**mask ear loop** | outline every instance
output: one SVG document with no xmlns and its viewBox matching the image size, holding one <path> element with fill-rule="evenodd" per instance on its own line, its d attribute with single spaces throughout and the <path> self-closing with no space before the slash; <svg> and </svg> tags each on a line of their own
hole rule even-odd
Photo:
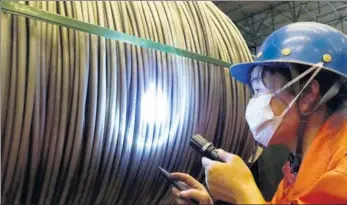
<svg viewBox="0 0 347 205">
<path fill-rule="evenodd" d="M 324 104 L 333 98 L 339 91 L 342 85 L 347 82 L 347 79 L 343 79 L 341 78 L 333 84 L 320 101 L 311 112 L 301 114 L 301 119 L 305 119 L 300 124 L 298 130 L 298 136 L 297 141 L 296 152 L 294 155 L 290 154 L 289 158 L 291 170 L 295 175 L 298 173 L 302 160 L 302 155 L 303 137 L 304 131 L 306 127 L 308 118 L 308 115 L 312 113 L 316 110 L 323 104 Z"/>
<path fill-rule="evenodd" d="M 292 81 L 287 84 L 282 88 L 277 91 L 276 90 L 276 94 L 280 93 L 281 92 L 285 89 L 287 88 L 302 78 L 309 73 L 316 69 L 315 71 L 307 82 L 301 90 L 291 102 L 287 107 L 283 113 L 282 113 L 280 117 L 283 118 L 301 95 L 305 90 L 311 82 L 318 74 L 323 67 L 322 68 L 323 63 L 319 63 L 317 64 L 306 71 L 302 74 L 297 77 L 297 78 L 292 80 Z M 304 73 L 305 75 L 303 75 Z M 307 72 L 308 71 L 310 72 Z"/>
<path fill-rule="evenodd" d="M 320 62 L 311 67 L 301 74 L 297 76 L 292 80 L 286 84 L 284 86 L 273 93 L 273 97 L 274 97 L 291 86 L 310 73 L 315 70 L 317 71 L 313 74 L 313 78 L 315 77 L 323 66 L 323 64 L 324 63 Z M 276 116 L 279 118 L 283 118 L 297 99 L 301 94 L 302 92 L 307 86 L 311 81 L 311 78 L 305 86 L 300 93 L 300 91 L 297 91 L 296 93 L 297 95 L 295 99 L 293 99 L 293 100 L 282 113 L 280 116 Z M 294 72 L 294 70 L 293 68 L 289 68 L 289 69 L 293 69 Z M 317 68 L 318 70 L 318 71 L 316 70 Z M 317 73 L 316 75 L 314 74 Z"/>
<path fill-rule="evenodd" d="M 277 95 L 288 88 L 301 79 L 313 71 L 316 70 L 315 73 L 313 73 L 311 77 L 308 81 L 304 87 L 300 92 L 296 93 L 297 94 L 296 96 L 282 113 L 279 117 L 278 115 L 279 118 L 283 118 L 296 101 L 312 80 L 319 72 L 322 68 L 324 63 L 320 62 L 311 67 L 301 74 L 296 77 L 292 80 L 286 84 L 281 88 L 274 92 L 273 96 L 275 96 Z"/>
<path fill-rule="evenodd" d="M 297 131 L 297 142 L 295 154 L 290 155 L 290 165 L 292 173 L 293 172 L 296 176 L 299 171 L 301 165 L 302 159 L 302 158 L 303 138 L 305 129 L 306 129 L 308 119 L 308 115 L 304 114 L 300 112 L 300 122 L 299 127 Z M 299 93 L 293 100 L 289 106 L 291 106 L 289 108 L 293 105 L 305 90 L 312 81 L 318 74 L 322 68 L 322 66 L 318 67 L 316 71 L 315 71 L 307 82 Z"/>
<path fill-rule="evenodd" d="M 279 94 L 280 93 L 284 90 L 285 90 L 292 85 L 307 75 L 313 71 L 318 68 L 322 68 L 323 67 L 323 63 L 321 62 L 319 63 L 318 63 L 312 66 L 312 67 L 308 69 L 304 72 L 291 81 L 289 82 L 281 88 L 275 92 L 275 94 Z"/>
<path fill-rule="evenodd" d="M 291 172 L 296 174 L 298 171 L 300 167 L 302 159 L 302 157 L 300 154 L 302 151 L 302 146 L 299 146 L 303 144 L 303 138 L 300 137 L 299 139 L 298 137 L 296 151 L 295 155 L 291 153 L 290 152 L 289 159 L 291 170 Z M 301 132 L 302 133 L 303 133 L 306 127 L 307 123 L 307 119 L 303 118 L 305 119 L 300 118 L 300 122 L 297 135 L 299 136 Z M 289 65 L 289 67 L 292 79 L 296 79 L 299 75 L 297 71 L 297 70 L 294 69 L 293 66 Z M 299 81 L 301 80 L 298 80 L 297 83 L 293 84 L 294 88 L 294 92 L 296 96 L 297 95 L 300 93 L 300 85 Z M 299 111 L 299 106 L 297 106 L 298 108 Z"/>
<path fill-rule="evenodd" d="M 293 64 L 288 64 L 289 70 L 291 75 L 291 79 L 296 79 L 299 75 L 298 71 L 295 68 Z M 293 84 L 295 95 L 299 93 L 300 91 L 300 86 L 299 84 L 301 83 L 295 83 L 297 84 Z M 300 80 L 296 81 L 299 82 L 299 81 Z"/>
<path fill-rule="evenodd" d="M 305 115 L 301 113 L 300 122 L 300 123 L 297 134 L 297 141 L 296 150 L 295 154 L 290 153 L 289 159 L 291 170 L 292 173 L 297 174 L 299 170 L 302 160 L 302 155 L 303 137 L 304 131 L 306 127 L 307 121 L 307 115 Z M 314 70 L 316 70 L 315 71 L 309 79 L 301 90 L 291 102 L 285 110 L 280 116 L 283 120 L 283 117 L 287 114 L 289 110 L 294 104 L 305 90 L 314 78 L 316 77 L 323 67 L 323 63 L 321 62 L 313 66 L 287 84 L 276 92 L 277 95 L 279 93 L 286 89 L 305 76 Z"/>
</svg>

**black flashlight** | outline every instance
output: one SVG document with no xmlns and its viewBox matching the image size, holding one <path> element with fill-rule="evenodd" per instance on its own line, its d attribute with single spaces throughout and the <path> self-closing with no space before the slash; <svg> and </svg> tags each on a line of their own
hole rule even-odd
<svg viewBox="0 0 347 205">
<path fill-rule="evenodd" d="M 193 136 L 190 142 L 190 146 L 197 151 L 203 156 L 211 159 L 217 161 L 223 162 L 219 157 L 217 152 L 217 148 L 213 146 L 213 144 L 205 139 L 204 137 L 198 134 L 197 134 Z"/>
<path fill-rule="evenodd" d="M 203 156 L 213 160 L 223 162 L 219 157 L 217 152 L 217 148 L 210 142 L 205 139 L 204 137 L 198 134 L 195 135 L 194 134 L 190 142 L 190 146 L 197 151 Z M 232 205 L 232 204 L 227 202 L 221 201 L 220 202 L 219 200 L 214 202 L 215 205 Z"/>
</svg>

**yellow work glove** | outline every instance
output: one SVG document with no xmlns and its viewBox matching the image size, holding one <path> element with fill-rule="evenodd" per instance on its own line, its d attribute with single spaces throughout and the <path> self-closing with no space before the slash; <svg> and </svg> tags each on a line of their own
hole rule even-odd
<svg viewBox="0 0 347 205">
<path fill-rule="evenodd" d="M 209 191 L 212 197 L 216 199 L 235 204 L 264 204 L 265 201 L 258 188 L 255 182 L 251 172 L 247 166 L 242 159 L 238 156 L 224 151 L 218 148 L 218 155 L 225 163 L 214 161 L 204 157 L 202 160 L 202 164 L 205 169 L 206 181 Z"/>
</svg>

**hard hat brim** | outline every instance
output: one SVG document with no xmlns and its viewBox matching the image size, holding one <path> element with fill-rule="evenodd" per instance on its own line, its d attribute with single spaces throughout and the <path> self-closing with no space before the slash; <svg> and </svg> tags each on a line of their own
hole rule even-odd
<svg viewBox="0 0 347 205">
<path fill-rule="evenodd" d="M 242 63 L 236 64 L 230 67 L 230 72 L 232 77 L 238 81 L 239 81 L 245 84 L 249 84 L 249 77 L 252 70 L 256 65 L 260 64 L 260 62 L 253 62 L 251 63 Z"/>
<path fill-rule="evenodd" d="M 249 80 L 250 74 L 255 66 L 260 65 L 275 63 L 290 63 L 301 64 L 311 66 L 315 65 L 307 62 L 295 61 L 275 60 L 270 60 L 268 61 L 257 61 L 253 62 L 243 63 L 236 64 L 230 67 L 230 72 L 232 77 L 238 81 L 245 84 L 250 84 Z M 337 74 L 346 78 L 347 78 L 347 76 L 344 74 L 335 70 L 325 67 L 323 67 L 323 69 L 328 71 L 333 72 Z"/>
</svg>

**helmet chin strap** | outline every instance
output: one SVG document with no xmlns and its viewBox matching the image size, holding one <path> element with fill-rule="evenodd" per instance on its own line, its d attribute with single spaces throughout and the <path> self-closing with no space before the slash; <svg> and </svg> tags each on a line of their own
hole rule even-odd
<svg viewBox="0 0 347 205">
<path fill-rule="evenodd" d="M 291 170 L 292 173 L 296 175 L 299 171 L 301 165 L 303 152 L 303 140 L 308 121 L 308 116 L 314 112 L 322 105 L 326 103 L 332 99 L 339 91 L 342 85 L 347 82 L 347 79 L 346 79 L 342 77 L 336 81 L 329 89 L 317 104 L 310 112 L 306 113 L 301 113 L 300 116 L 300 122 L 299 127 L 297 131 L 297 139 L 296 150 L 294 154 L 290 153 L 289 159 Z M 298 109 L 299 111 L 299 106 Z"/>
<path fill-rule="evenodd" d="M 303 152 L 303 140 L 305 132 L 307 126 L 308 116 L 306 115 L 301 115 L 300 120 L 301 118 L 300 122 L 299 127 L 297 131 L 297 139 L 296 150 L 294 154 L 292 153 L 290 153 L 289 157 L 289 161 L 291 170 L 292 174 L 293 172 L 296 176 L 299 171 L 301 165 Z"/>
</svg>

